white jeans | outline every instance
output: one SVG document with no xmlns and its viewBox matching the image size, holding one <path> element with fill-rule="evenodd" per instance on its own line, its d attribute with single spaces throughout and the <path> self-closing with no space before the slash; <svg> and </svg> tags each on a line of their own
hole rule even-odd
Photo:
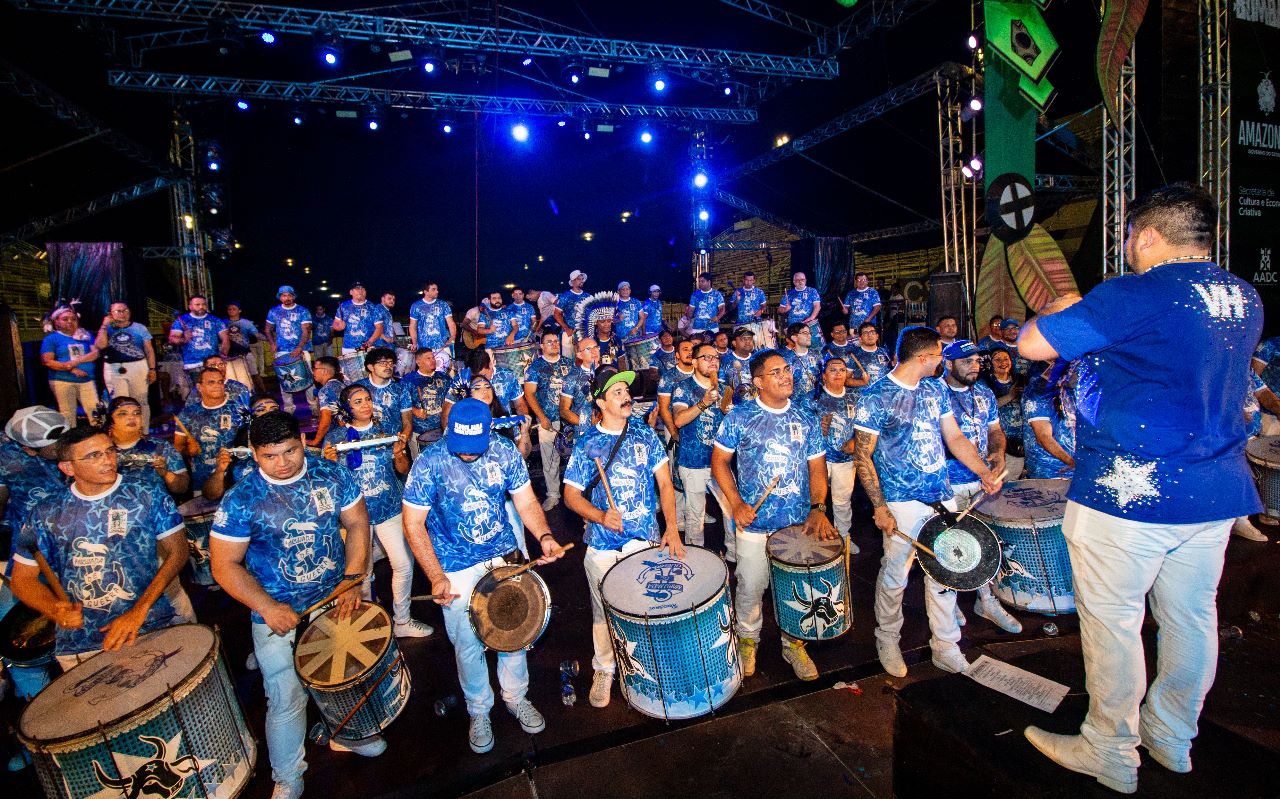
<svg viewBox="0 0 1280 799">
<path fill-rule="evenodd" d="M 331 356 L 330 344 L 328 341 L 321 343 L 313 341 L 313 355 L 317 358 Z"/>
<path fill-rule="evenodd" d="M 490 682 L 485 649 L 471 625 L 468 608 L 475 585 L 489 570 L 506 562 L 500 557 L 485 561 L 459 571 L 445 573 L 450 582 L 450 592 L 458 595 L 449 605 L 442 607 L 447 634 L 454 647 L 458 676 L 469 716 L 486 716 L 494 705 L 494 696 Z M 508 705 L 516 705 L 525 698 L 529 683 L 526 651 L 508 653 L 497 652 L 497 675 L 503 699 Z"/>
<path fill-rule="evenodd" d="M 601 597 L 601 583 L 607 571 L 624 557 L 638 551 L 655 546 L 650 542 L 638 539 L 629 541 L 619 550 L 604 550 L 588 547 L 584 556 L 584 567 L 591 596 L 593 653 L 592 666 L 595 671 L 613 674 L 615 670 L 615 656 Z"/>
<path fill-rule="evenodd" d="M 1123 519 L 1067 501 L 1063 526 L 1071 561 L 1090 705 L 1080 732 L 1106 762 L 1127 767 L 1140 765 L 1137 753 L 1139 708 L 1147 682 L 1141 630 L 1147 599 L 1159 628 L 1156 677 L 1146 692 L 1140 715 L 1159 747 L 1186 752 L 1198 731 L 1197 722 L 1205 697 L 1215 677 L 1218 645 L 1216 594 L 1233 519 L 1193 524 L 1152 524 Z"/>
<path fill-rule="evenodd" d="M 272 635 L 269 627 L 262 623 L 252 623 L 251 628 L 254 652 L 262 677 L 268 703 L 265 722 L 265 734 L 273 781 L 280 783 L 290 783 L 300 779 L 307 767 L 304 755 L 304 744 L 306 729 L 307 695 L 295 671 L 293 645 L 297 631 L 293 630 L 282 636 Z"/>
<path fill-rule="evenodd" d="M 575 356 L 575 346 L 574 337 L 572 331 L 562 331 L 561 336 L 561 357 L 567 357 L 572 363 Z"/>
<path fill-rule="evenodd" d="M 561 495 L 561 485 L 560 474 L 561 458 L 554 445 L 555 436 L 561 427 L 560 421 L 553 421 L 551 430 L 547 430 L 540 425 L 536 426 L 543 473 L 547 488 L 547 498 L 559 499 Z"/>
<path fill-rule="evenodd" d="M 877 622 L 876 639 L 895 644 L 898 642 L 903 624 L 902 602 L 911 567 L 915 559 L 915 547 L 909 542 L 896 534 L 883 534 L 884 551 L 876 584 L 874 607 Z M 960 628 L 954 616 L 956 597 L 955 591 L 939 584 L 926 575 L 924 583 L 926 611 L 932 635 L 930 645 L 935 652 L 940 653 L 956 648 L 961 637 Z M 929 505 L 916 501 L 886 503 L 896 521 L 898 529 L 916 539 L 924 522 L 935 513 Z M 942 503 L 951 511 L 958 510 L 954 497 Z"/>
<path fill-rule="evenodd" d="M 770 568 L 766 551 L 767 533 L 748 530 L 738 530 L 736 536 L 736 564 L 735 571 L 737 582 L 734 594 L 737 633 L 740 638 L 748 638 L 758 642 L 763 623 L 762 601 L 764 592 L 770 585 Z M 784 645 L 794 639 L 782 632 L 781 639 Z"/>
<path fill-rule="evenodd" d="M 87 421 L 92 422 L 94 412 L 98 403 L 95 381 L 74 382 L 61 380 L 50 380 L 49 384 L 56 401 L 59 411 L 63 416 L 69 429 L 75 427 L 77 415 L 77 403 L 84 412 Z"/>
<path fill-rule="evenodd" d="M 249 367 L 248 355 L 227 359 L 226 364 L 226 379 L 231 380 L 235 380 L 246 386 L 252 391 L 254 390 L 254 383 L 252 379 L 253 374 Z"/>
<path fill-rule="evenodd" d="M 401 624 L 410 622 L 410 601 L 414 571 L 414 563 L 408 549 L 404 534 L 402 514 L 397 514 L 386 521 L 371 525 L 372 532 L 376 537 L 392 568 L 392 602 L 394 623 Z M 370 564 L 370 574 L 372 570 L 372 558 Z"/>
<path fill-rule="evenodd" d="M 695 469 L 682 466 L 678 468 L 684 488 L 684 502 L 682 522 L 679 526 L 685 533 L 685 543 L 700 546 L 704 546 L 704 527 L 706 496 L 708 491 L 714 496 L 721 509 L 721 516 L 726 526 L 726 543 L 733 542 L 733 519 L 727 508 L 727 500 L 719 486 L 712 478 L 710 467 Z M 731 553 L 736 552 L 736 545 L 727 547 Z"/>
<path fill-rule="evenodd" d="M 827 461 L 827 470 L 830 483 L 830 496 L 832 504 L 834 526 L 841 536 L 848 540 L 852 521 L 852 496 L 855 484 L 854 462 L 834 463 Z"/>
<path fill-rule="evenodd" d="M 150 430 L 150 408 L 148 400 L 148 387 L 147 378 L 149 370 L 146 359 L 121 363 L 103 363 L 104 380 L 108 393 L 113 399 L 119 396 L 132 397 L 140 402 L 144 435 Z"/>
<path fill-rule="evenodd" d="M 164 593 L 173 608 L 175 615 L 175 624 L 190 623 L 195 623 L 197 620 L 192 603 L 179 578 L 175 577 L 166 588 Z"/>
</svg>

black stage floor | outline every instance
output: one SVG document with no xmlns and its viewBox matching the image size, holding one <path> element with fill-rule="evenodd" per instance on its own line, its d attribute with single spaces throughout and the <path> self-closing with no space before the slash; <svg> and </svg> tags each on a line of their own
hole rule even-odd
<svg viewBox="0 0 1280 799">
<path fill-rule="evenodd" d="M 379 758 L 367 759 L 308 744 L 307 794 L 317 796 L 400 797 L 473 795 L 480 797 L 640 796 L 678 791 L 702 798 L 776 795 L 786 790 L 830 796 L 893 796 L 895 701 L 904 687 L 922 681 L 963 681 L 955 710 L 956 724 L 1006 700 L 958 675 L 944 675 L 930 664 L 919 569 L 912 573 L 902 645 L 912 671 L 905 680 L 888 679 L 877 662 L 872 639 L 872 588 L 881 551 L 867 508 L 855 511 L 854 539 L 863 551 L 852 559 L 854 629 L 839 640 L 808 647 L 823 676 L 816 682 L 800 683 L 782 660 L 768 595 L 758 671 L 717 716 L 666 725 L 634 712 L 621 699 L 615 684 L 611 706 L 598 710 L 588 705 L 591 647 L 587 588 L 579 549 L 541 572 L 551 590 L 553 610 L 549 627 L 529 655 L 532 683 L 529 697 L 548 719 L 545 732 L 525 735 L 499 702 L 493 713 L 496 747 L 486 755 L 474 755 L 467 746 L 467 715 L 459 706 L 440 718 L 432 710 L 437 699 L 460 695 L 452 653 L 437 606 L 415 603 L 415 614 L 437 628 L 430 639 L 400 641 L 414 678 L 410 705 L 386 733 L 390 748 Z M 1193 752 L 1198 769 L 1184 785 L 1206 786 L 1206 777 L 1230 768 L 1234 738 L 1248 739 L 1248 753 L 1276 762 L 1280 754 L 1280 549 L 1270 544 L 1231 539 L 1220 595 L 1222 624 L 1238 626 L 1241 634 L 1223 642 L 1218 678 L 1205 709 L 1202 741 Z M 1029 668 L 1062 667 L 1050 676 L 1072 685 L 1072 694 L 1052 717 L 1026 707 L 1027 721 L 1065 732 L 1083 716 L 1083 683 L 1075 616 L 1055 618 L 1060 635 L 1050 638 L 1041 629 L 1048 618 L 1019 612 L 1026 632 L 1009 636 L 971 612 L 972 594 L 960 597 L 969 618 L 962 644 L 971 659 L 983 652 L 1005 660 L 1033 654 Z M 265 707 L 260 677 L 243 669 L 249 644 L 247 612 L 222 592 L 190 589 L 202 622 L 219 626 L 244 711 L 260 741 Z M 1019 788 L 1022 796 L 1060 795 L 1065 786 L 1089 791 L 1089 781 L 1058 769 L 1032 768 Z M 1233 797 L 1280 795 L 1280 783 L 1248 784 L 1262 771 L 1242 768 L 1231 783 Z M 560 703 L 559 663 L 576 658 L 583 672 L 575 681 L 579 702 L 571 708 Z M 39 796 L 31 769 L 15 774 L 0 774 L 0 796 Z M 581 522 L 560 506 L 547 515 L 562 540 L 581 540 Z M 264 745 L 246 798 L 265 799 L 273 788 Z M 1016 728 L 1001 743 L 1022 758 L 1030 751 Z M 1143 768 L 1141 790 L 1177 783 L 1170 775 L 1148 781 L 1153 766 Z M 377 569 L 379 595 L 389 597 L 389 572 L 384 562 Z M 708 547 L 721 544 L 720 524 L 708 528 Z M 861 692 L 832 688 L 833 682 L 857 680 Z M 4 703 L 6 718 L 12 719 L 17 709 L 11 696 Z M 974 724 L 975 736 L 991 735 L 988 724 Z M 952 767 L 965 768 L 942 750 L 937 755 Z M 419 572 L 416 592 L 427 593 L 427 583 Z"/>
</svg>

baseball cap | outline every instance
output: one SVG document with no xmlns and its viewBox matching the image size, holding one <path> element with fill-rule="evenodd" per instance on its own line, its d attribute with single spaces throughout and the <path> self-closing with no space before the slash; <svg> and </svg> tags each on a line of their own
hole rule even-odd
<svg viewBox="0 0 1280 799">
<path fill-rule="evenodd" d="M 648 288 L 649 292 L 661 291 L 661 287 L 657 284 L 653 284 Z"/>
<path fill-rule="evenodd" d="M 1020 324 L 1017 320 L 1010 318 L 1003 320 L 1000 326 L 1001 330 L 1007 329 L 1011 327 L 1020 327 Z"/>
<path fill-rule="evenodd" d="M 624 287 L 630 288 L 630 283 L 627 281 L 621 281 L 618 285 L 617 287 L 619 290 Z"/>
<path fill-rule="evenodd" d="M 355 281 L 349 286 L 349 290 L 359 288 L 365 288 L 364 284 L 359 281 Z"/>
<path fill-rule="evenodd" d="M 295 289 L 291 286 L 286 284 L 280 286 L 277 292 L 277 297 L 286 293 L 296 295 Z"/>
<path fill-rule="evenodd" d="M 584 281 L 588 278 L 587 273 L 578 270 L 573 270 L 569 275 L 569 281 L 571 282 L 581 277 Z"/>
<path fill-rule="evenodd" d="M 749 335 L 754 337 L 755 333 L 751 328 L 743 326 L 733 328 L 731 339 L 735 339 L 743 335 Z"/>
<path fill-rule="evenodd" d="M 65 418 L 59 413 L 45 406 L 36 405 L 17 410 L 5 426 L 5 433 L 18 444 L 34 449 L 39 449 L 55 442 L 67 429 Z"/>
<path fill-rule="evenodd" d="M 958 339 L 943 349 L 943 357 L 947 360 L 960 360 L 979 355 L 981 350 L 970 340 Z"/>
<path fill-rule="evenodd" d="M 601 397 L 610 387 L 619 382 L 624 382 L 628 385 L 632 384 L 636 376 L 634 371 L 620 371 L 613 367 L 604 367 L 596 370 L 592 383 L 592 399 Z"/>
<path fill-rule="evenodd" d="M 482 454 L 488 449 L 492 420 L 492 415 L 489 406 L 478 400 L 467 397 L 453 405 L 448 418 L 448 429 L 445 435 L 447 449 L 452 454 Z"/>
</svg>

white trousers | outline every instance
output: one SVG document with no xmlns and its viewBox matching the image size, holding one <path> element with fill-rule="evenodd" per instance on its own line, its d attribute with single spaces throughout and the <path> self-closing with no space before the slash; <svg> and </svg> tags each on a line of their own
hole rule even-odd
<svg viewBox="0 0 1280 799">
<path fill-rule="evenodd" d="M 227 359 L 226 364 L 226 379 L 231 380 L 235 380 L 246 386 L 252 391 L 254 390 L 254 383 L 252 379 L 253 374 L 250 369 L 249 364 L 248 355 Z"/>
<path fill-rule="evenodd" d="M 1158 746 L 1173 751 L 1187 751 L 1198 730 L 1197 722 L 1205 697 L 1215 678 L 1218 644 L 1216 594 L 1233 519 L 1193 524 L 1152 524 L 1123 519 L 1068 501 L 1063 526 L 1071 561 L 1090 705 L 1080 732 L 1107 763 L 1137 767 L 1139 703 L 1146 696 L 1140 714 Z M 1147 689 L 1141 630 L 1147 600 L 1159 628 L 1156 677 Z"/>
<path fill-rule="evenodd" d="M 735 571 L 737 582 L 734 593 L 736 628 L 739 637 L 758 641 L 763 624 L 762 600 L 764 592 L 770 585 L 770 570 L 766 547 L 768 533 L 738 529 L 736 536 L 736 564 Z M 782 632 L 781 639 L 784 645 L 794 639 Z"/>
<path fill-rule="evenodd" d="M 148 368 L 146 359 L 121 363 L 103 363 L 104 381 L 110 397 L 114 399 L 119 396 L 131 397 L 137 400 L 141 405 L 143 432 L 145 436 L 150 429 L 150 408 L 148 398 Z"/>
<path fill-rule="evenodd" d="M 829 496 L 832 504 L 834 526 L 841 536 L 848 540 L 852 521 L 852 496 L 855 484 L 855 471 L 853 462 L 835 463 L 828 461 L 827 466 L 830 488 Z"/>
<path fill-rule="evenodd" d="M 370 526 L 392 568 L 392 597 L 393 621 L 397 624 L 407 623 L 410 619 L 410 601 L 414 571 L 414 563 L 405 539 L 402 514 L 398 514 L 387 520 Z M 370 574 L 372 571 L 372 559 L 370 559 Z"/>
<path fill-rule="evenodd" d="M 313 341 L 313 355 L 317 358 L 331 356 L 331 344 L 327 341 L 322 343 Z"/>
<path fill-rule="evenodd" d="M 706 496 L 708 491 L 713 495 L 719 505 L 726 527 L 726 541 L 730 553 L 736 553 L 736 543 L 733 539 L 733 519 L 727 508 L 727 499 L 717 483 L 712 479 L 710 467 L 697 469 L 677 466 L 684 488 L 683 496 L 684 502 L 679 528 L 684 531 L 685 543 L 700 546 L 704 545 L 704 535 Z"/>
<path fill-rule="evenodd" d="M 75 427 L 77 415 L 77 403 L 84 412 L 87 421 L 92 422 L 93 413 L 97 406 L 98 400 L 95 383 L 92 379 L 81 382 L 75 382 L 60 380 L 50 380 L 49 384 L 56 401 L 59 411 L 63 416 L 69 429 Z"/>
<path fill-rule="evenodd" d="M 601 597 L 601 583 L 607 571 L 624 557 L 633 553 L 654 546 L 651 542 L 635 539 L 627 542 L 620 550 L 604 550 L 588 547 L 584 556 L 584 567 L 591 597 L 593 652 L 592 666 L 595 671 L 613 674 L 615 670 L 615 656 Z"/>
<path fill-rule="evenodd" d="M 915 549 L 910 542 L 895 534 L 883 534 L 883 554 L 876 584 L 874 608 L 877 622 L 875 633 L 877 639 L 897 644 L 903 624 L 902 602 L 911 567 L 915 559 Z M 936 582 L 926 575 L 924 583 L 926 611 L 932 636 L 930 642 L 931 648 L 938 654 L 956 648 L 962 634 L 955 617 L 956 592 Z M 898 529 L 916 539 L 924 522 L 935 513 L 929 505 L 916 501 L 886 503 L 897 523 Z M 954 497 L 944 502 L 944 506 L 953 511 L 958 509 Z"/>
<path fill-rule="evenodd" d="M 442 607 L 447 634 L 454 647 L 458 676 L 469 716 L 486 716 L 494 705 L 494 694 L 490 683 L 485 648 L 471 625 L 468 608 L 475 585 L 488 571 L 506 562 L 501 558 L 494 558 L 459 571 L 445 573 L 450 582 L 450 592 L 458 595 L 449 605 Z M 525 698 L 529 684 L 526 651 L 508 653 L 497 652 L 497 675 L 503 699 L 508 705 L 516 705 Z"/>
<path fill-rule="evenodd" d="M 551 430 L 547 430 L 540 425 L 536 425 L 540 453 L 544 478 L 547 486 L 547 498 L 559 499 L 561 495 L 561 481 L 560 476 L 561 458 L 553 443 L 557 433 L 561 427 L 561 421 L 553 421 Z"/>
<path fill-rule="evenodd" d="M 562 330 L 561 337 L 561 356 L 569 358 L 572 363 L 575 356 L 575 344 L 574 337 L 571 331 L 566 332 Z"/>
</svg>

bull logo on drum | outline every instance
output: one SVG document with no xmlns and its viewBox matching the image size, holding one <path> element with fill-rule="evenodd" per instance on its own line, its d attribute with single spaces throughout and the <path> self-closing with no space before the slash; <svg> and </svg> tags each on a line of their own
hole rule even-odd
<svg viewBox="0 0 1280 799">
<path fill-rule="evenodd" d="M 687 582 L 694 577 L 694 573 L 687 563 L 676 560 L 668 561 L 643 561 L 645 568 L 636 578 L 637 583 L 645 587 L 644 594 L 657 602 L 666 602 L 674 596 L 683 592 L 685 586 L 676 581 L 680 578 Z"/>
<path fill-rule="evenodd" d="M 799 621 L 800 631 L 807 633 L 815 633 L 820 637 L 830 627 L 837 624 L 844 615 L 845 605 L 840 589 L 824 577 L 819 579 L 825 587 L 825 591 L 821 592 L 816 588 L 806 583 L 803 586 L 805 597 L 801 596 L 796 584 L 792 584 L 793 599 L 786 601 L 786 605 L 804 613 Z"/>
<path fill-rule="evenodd" d="M 161 799 L 172 799 L 178 794 L 188 777 L 198 772 L 200 768 L 198 760 L 192 755 L 181 756 L 175 759 L 170 744 L 157 737 L 140 735 L 138 739 L 155 748 L 154 756 L 127 777 L 120 779 L 111 778 L 105 774 L 100 764 L 95 760 L 92 764 L 95 775 L 100 784 L 107 788 L 118 790 L 125 799 L 139 799 L 143 797 L 157 797 Z"/>
</svg>

